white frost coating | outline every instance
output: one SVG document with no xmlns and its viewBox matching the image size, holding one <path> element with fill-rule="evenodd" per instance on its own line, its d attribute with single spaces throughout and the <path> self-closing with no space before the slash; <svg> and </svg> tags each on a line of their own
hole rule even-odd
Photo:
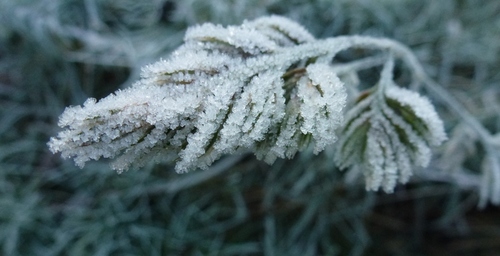
<svg viewBox="0 0 500 256">
<path fill-rule="evenodd" d="M 395 86 L 389 86 L 386 90 L 386 96 L 397 101 L 403 105 L 403 106 L 407 106 L 412 109 L 417 117 L 423 120 L 427 127 L 428 133 L 425 134 L 425 140 L 433 146 L 437 146 L 447 139 L 447 136 L 444 130 L 444 126 L 442 121 L 439 117 L 433 106 L 428 99 L 422 96 L 415 92 L 410 91 L 406 89 Z"/>
<path fill-rule="evenodd" d="M 298 84 L 298 95 L 302 102 L 300 109 L 300 113 L 303 120 L 300 129 L 303 134 L 311 134 L 314 139 L 314 153 L 318 153 L 323 150 L 326 146 L 334 143 L 337 138 L 334 130 L 339 127 L 343 119 L 343 109 L 346 104 L 347 94 L 343 84 L 327 64 L 312 64 L 307 67 L 307 77 L 302 77 Z"/>
<path fill-rule="evenodd" d="M 439 145 L 446 138 L 442 122 L 428 100 L 408 90 L 396 87 L 392 80 L 393 56 L 385 63 L 378 87 L 361 96 L 351 109 L 345 114 L 347 95 L 344 82 L 338 77 L 355 76 L 359 65 L 345 65 L 346 70 L 332 68 L 331 60 L 339 52 L 353 47 L 394 51 L 411 66 L 414 62 L 407 49 L 390 40 L 355 36 L 317 40 L 299 24 L 279 16 L 272 16 L 246 22 L 240 26 L 224 26 L 209 24 L 192 27 L 187 31 L 184 43 L 166 59 L 144 67 L 140 79 L 130 89 L 120 90 L 101 100 L 89 99 L 82 106 L 68 107 L 60 117 L 59 126 L 65 129 L 47 143 L 53 153 L 60 152 L 64 158 L 73 158 L 76 164 L 82 168 L 87 161 L 102 158 L 116 158 L 111 168 L 121 171 L 153 161 L 175 162 L 176 172 L 186 172 L 197 168 L 206 169 L 222 155 L 249 151 L 270 164 L 278 158 L 289 158 L 311 145 L 315 154 L 335 143 L 337 147 L 335 159 L 341 168 L 352 166 L 363 170 L 368 190 L 382 189 L 392 192 L 397 182 L 407 182 L 414 166 L 427 166 L 431 158 L 430 147 Z"/>
<path fill-rule="evenodd" d="M 162 78 L 168 78 L 172 79 L 172 74 L 176 73 L 185 75 L 193 78 L 201 75 L 204 73 L 211 73 L 218 72 L 226 66 L 234 61 L 234 59 L 230 58 L 226 55 L 220 54 L 210 54 L 204 51 L 198 51 L 194 52 L 187 52 L 181 56 L 175 55 L 168 60 L 161 60 L 153 64 L 147 65 L 141 69 L 141 78 L 145 79 L 152 78 L 158 80 Z M 180 80 L 188 80 L 186 79 L 177 79 Z M 188 72 L 193 74 L 186 73 Z"/>
<path fill-rule="evenodd" d="M 364 174 L 366 179 L 366 190 L 377 190 L 381 187 L 387 192 L 392 192 L 398 180 L 398 167 L 395 160 L 394 150 L 389 143 L 389 135 L 382 130 L 379 123 L 375 123 L 370 129 L 368 138 L 367 139 L 367 149 L 364 156 L 367 160 Z"/>
<path fill-rule="evenodd" d="M 197 41 L 213 43 L 222 43 L 227 44 L 253 55 L 265 52 L 271 52 L 277 49 L 276 43 L 254 29 L 243 24 L 242 26 L 228 26 L 227 28 L 217 25 L 207 23 L 202 25 L 196 26 L 188 29 L 185 36 L 184 41 L 188 42 L 193 41 Z"/>
<path fill-rule="evenodd" d="M 233 106 L 231 111 L 220 132 L 220 139 L 214 146 L 215 149 L 225 153 L 233 153 L 239 148 L 249 148 L 254 147 L 256 142 L 264 140 L 267 133 L 273 124 L 281 120 L 284 114 L 285 100 L 282 87 L 283 83 L 281 77 L 274 73 L 270 72 L 264 72 L 252 78 L 248 85 L 246 85 L 245 90 Z"/>
<path fill-rule="evenodd" d="M 259 18 L 253 21 L 244 23 L 249 27 L 253 27 L 260 31 L 260 32 L 276 42 L 280 45 L 284 46 L 288 46 L 310 42 L 313 42 L 315 39 L 308 31 L 299 24 L 290 20 L 280 16 L 272 15 L 273 16 Z"/>
<path fill-rule="evenodd" d="M 199 99 L 187 94 L 180 98 L 171 98 L 166 95 L 164 90 L 158 87 L 133 87 L 115 93 L 98 102 L 92 99 L 87 100 L 83 106 L 68 107 L 60 118 L 59 125 L 68 128 L 60 133 L 57 138 L 51 138 L 49 145 L 52 152 L 62 152 L 63 157 L 73 157 L 77 165 L 82 167 L 86 161 L 98 159 L 102 157 L 112 158 L 120 154 L 125 150 L 129 150 L 132 145 L 144 145 L 145 148 L 149 148 L 157 144 L 158 139 L 150 142 L 144 139 L 148 136 L 149 130 L 154 130 L 155 126 L 174 129 L 181 125 L 179 120 L 195 113 Z"/>
</svg>

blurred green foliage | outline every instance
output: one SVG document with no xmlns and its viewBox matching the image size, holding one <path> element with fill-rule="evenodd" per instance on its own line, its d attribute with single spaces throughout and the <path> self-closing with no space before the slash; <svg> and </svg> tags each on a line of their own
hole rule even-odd
<svg viewBox="0 0 500 256">
<path fill-rule="evenodd" d="M 387 0 L 287 1 L 283 0 L 183 1 L 149 0 L 145 1 L 77 0 L 1 0 L 0 9 L 0 255 L 384 255 L 412 255 L 433 254 L 492 255 L 500 249 L 499 209 L 492 207 L 480 212 L 475 209 L 478 192 L 462 183 L 426 181 L 421 178 L 391 194 L 365 192 L 363 183 L 336 169 L 329 150 L 317 156 L 305 152 L 288 161 L 278 161 L 272 167 L 257 161 L 251 156 L 227 156 L 208 170 L 179 175 L 169 165 L 153 165 L 119 175 L 110 170 L 105 160 L 89 164 L 81 170 L 47 150 L 46 141 L 57 132 L 57 118 L 66 105 L 79 105 L 88 97 L 100 98 L 120 88 L 130 85 L 137 77 L 141 66 L 166 56 L 181 42 L 186 26 L 206 21 L 229 24 L 271 13 L 287 16 L 302 24 L 318 37 L 328 37 L 343 34 L 360 34 L 391 37 L 404 43 L 414 50 L 429 72 L 473 113 L 492 132 L 500 131 L 500 2 L 493 0 L 453 0 L 433 1 Z M 442 107 L 441 112 L 451 136 L 460 136 L 457 147 L 441 153 L 443 157 L 433 165 L 434 169 L 466 169 L 472 174 L 480 172 L 479 163 L 483 153 L 474 140 L 460 133 L 460 121 Z"/>
</svg>

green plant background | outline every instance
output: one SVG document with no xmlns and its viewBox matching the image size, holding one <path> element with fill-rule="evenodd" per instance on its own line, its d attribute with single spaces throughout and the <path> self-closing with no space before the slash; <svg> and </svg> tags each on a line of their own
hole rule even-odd
<svg viewBox="0 0 500 256">
<path fill-rule="evenodd" d="M 128 86 L 138 78 L 141 66 L 166 57 L 180 42 L 187 26 L 204 22 L 238 24 L 245 20 L 272 13 L 287 16 L 301 23 L 319 38 L 348 34 L 358 34 L 389 37 L 400 41 L 412 48 L 431 75 L 493 132 L 500 131 L 500 0 L 419 0 L 339 0 L 335 1 L 263 0 L 172 1 L 156 0 L 137 1 L 87 0 L 0 0 L 0 255 L 458 255 L 495 255 L 500 249 L 500 210 L 492 205 L 482 210 L 477 210 L 478 192 L 465 183 L 416 175 L 410 184 L 398 187 L 394 194 L 365 192 L 362 180 L 352 180 L 346 173 L 336 170 L 331 149 L 316 156 L 307 150 L 291 160 L 279 160 L 272 167 L 257 161 L 252 155 L 226 156 L 209 170 L 177 175 L 169 164 L 152 164 L 140 170 L 131 170 L 120 175 L 110 170 L 106 160 L 91 163 L 80 169 L 48 151 L 47 141 L 58 132 L 57 121 L 65 106 L 82 104 L 87 97 L 101 98 L 118 89 Z M 484 153 L 468 132 L 462 132 L 460 121 L 437 101 L 436 105 L 444 120 L 452 142 L 437 151 L 438 158 L 431 164 L 430 171 L 464 169 L 477 175 Z"/>
</svg>

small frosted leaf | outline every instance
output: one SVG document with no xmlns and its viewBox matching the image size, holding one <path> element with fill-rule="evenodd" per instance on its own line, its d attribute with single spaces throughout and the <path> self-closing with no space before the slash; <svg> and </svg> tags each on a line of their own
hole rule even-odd
<svg viewBox="0 0 500 256">
<path fill-rule="evenodd" d="M 422 119 L 424 138 L 431 146 L 437 146 L 447 139 L 442 120 L 439 117 L 433 106 L 428 99 L 412 91 L 392 85 L 387 87 L 385 95 L 386 97 L 399 103 L 398 110 L 401 111 L 407 111 L 406 115 L 414 115 L 408 118 Z"/>
<path fill-rule="evenodd" d="M 207 23 L 205 24 L 189 28 L 184 39 L 185 42 L 194 42 L 205 43 L 204 47 L 218 49 L 228 48 L 229 49 L 234 48 L 240 50 L 244 53 L 252 55 L 271 52 L 275 51 L 278 47 L 275 42 L 271 40 L 253 28 L 244 25 L 240 26 L 228 26 L 227 28 L 217 25 Z"/>
<path fill-rule="evenodd" d="M 50 140 L 49 147 L 52 152 L 62 152 L 62 157 L 73 157 L 78 166 L 82 167 L 87 160 L 96 160 L 102 157 L 112 158 L 136 147 L 150 148 L 164 139 L 163 134 L 159 134 L 151 141 L 151 132 L 156 129 L 173 130 L 180 126 L 179 120 L 188 117 L 194 113 L 199 101 L 186 94 L 183 98 L 172 99 L 166 96 L 166 91 L 158 87 L 150 87 L 144 88 L 140 87 L 119 91 L 97 102 L 93 100 L 87 100 L 83 106 L 67 108 L 61 116 L 59 124 L 66 129 Z"/>
<path fill-rule="evenodd" d="M 213 146 L 222 152 L 231 153 L 235 151 L 240 147 L 249 148 L 253 148 L 257 142 L 265 139 L 267 133 L 273 125 L 280 121 L 284 114 L 284 106 L 285 100 L 283 96 L 284 92 L 282 88 L 283 82 L 279 74 L 271 72 L 265 72 L 253 77 L 249 83 L 244 87 L 239 99 L 235 101 L 227 118 L 220 132 L 220 140 Z"/>
<path fill-rule="evenodd" d="M 446 139 L 443 124 L 431 104 L 424 97 L 405 89 L 397 88 L 390 82 L 384 86 L 378 86 L 376 90 L 367 92 L 346 115 L 344 127 L 341 131 L 342 136 L 337 145 L 336 161 L 343 167 L 361 165 L 365 175 L 367 190 L 377 190 L 381 187 L 387 192 L 392 192 L 398 181 L 402 183 L 407 182 L 412 173 L 414 166 L 426 167 L 429 163 L 431 158 L 431 151 L 430 147 L 440 145 Z"/>
<path fill-rule="evenodd" d="M 343 109 L 346 103 L 346 93 L 343 84 L 332 71 L 327 64 L 311 64 L 306 68 L 304 73 L 298 76 L 296 83 L 292 83 L 295 87 L 290 92 L 285 109 L 284 117 L 279 126 L 269 129 L 270 133 L 275 135 L 257 145 L 257 157 L 271 164 L 277 158 L 290 158 L 310 144 L 314 145 L 314 152 L 317 153 L 323 150 L 326 146 L 334 143 L 337 138 L 335 131 L 340 125 L 343 119 Z"/>
<path fill-rule="evenodd" d="M 301 128 L 302 133 L 311 135 L 315 153 L 322 151 L 326 146 L 334 143 L 337 138 L 335 131 L 343 121 L 343 110 L 346 104 L 347 94 L 343 84 L 327 64 L 311 64 L 306 68 L 307 74 L 299 82 L 297 96 L 301 99 L 300 114 L 302 119 Z"/>
<path fill-rule="evenodd" d="M 314 41 L 315 39 L 306 29 L 299 24 L 293 21 L 283 17 L 274 15 L 267 17 L 263 17 L 250 22 L 247 22 L 246 25 L 254 28 L 274 41 L 278 44 L 282 46 L 289 46 L 301 44 Z"/>
<path fill-rule="evenodd" d="M 209 78 L 227 70 L 227 66 L 234 62 L 234 59 L 226 55 L 214 53 L 210 53 L 203 51 L 199 51 L 195 52 L 187 52 L 181 56 L 175 55 L 167 60 L 161 60 L 153 64 L 147 65 L 141 69 L 141 83 L 148 85 L 156 85 L 160 86 L 165 85 L 185 85 L 192 84 L 199 80 Z"/>
</svg>

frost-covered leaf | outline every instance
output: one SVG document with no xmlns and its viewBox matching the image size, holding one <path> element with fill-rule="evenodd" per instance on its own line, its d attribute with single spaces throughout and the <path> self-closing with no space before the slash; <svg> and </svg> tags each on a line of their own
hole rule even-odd
<svg viewBox="0 0 500 256">
<path fill-rule="evenodd" d="M 98 102 L 94 99 L 87 100 L 83 106 L 68 107 L 60 118 L 59 125 L 66 129 L 58 134 L 57 138 L 51 138 L 49 145 L 53 152 L 62 152 L 62 157 L 72 157 L 81 168 L 87 160 L 96 160 L 102 157 L 110 158 L 134 151 L 134 156 L 129 161 L 140 158 L 148 153 L 156 144 L 178 144 L 171 147 L 171 151 L 180 151 L 182 143 L 176 143 L 180 135 L 177 131 L 181 131 L 185 127 L 190 125 L 184 120 L 196 113 L 196 108 L 201 100 L 190 94 L 185 94 L 180 97 L 169 97 L 166 90 L 159 87 L 135 87 L 117 92 Z M 121 170 L 126 168 L 131 162 L 127 164 L 118 164 L 116 169 Z M 164 133 L 165 129 L 173 132 Z"/>
<path fill-rule="evenodd" d="M 397 182 L 406 183 L 412 174 L 412 169 L 417 166 L 426 167 L 431 159 L 431 151 L 430 147 L 440 145 L 446 138 L 442 121 L 437 115 L 433 107 L 427 99 L 411 91 L 397 87 L 393 84 L 388 84 L 384 86 L 380 85 L 365 94 L 347 114 L 337 147 L 336 161 L 343 168 L 354 165 L 361 165 L 366 179 L 366 187 L 370 190 L 377 190 L 381 187 L 387 192 L 392 192 Z"/>
<path fill-rule="evenodd" d="M 194 44 L 198 47 L 209 49 L 222 51 L 228 53 L 255 55 L 263 53 L 269 53 L 275 51 L 279 46 L 272 40 L 252 27 L 247 26 L 244 24 L 241 26 L 230 26 L 226 28 L 221 26 L 208 23 L 202 25 L 196 26 L 188 29 L 186 33 L 184 41 L 189 44 Z"/>
<path fill-rule="evenodd" d="M 281 46 L 291 46 L 305 43 L 314 41 L 316 39 L 308 31 L 299 24 L 283 17 L 274 15 L 272 16 L 259 18 L 253 21 L 245 23 L 248 27 L 253 27 L 266 36 Z"/>
<path fill-rule="evenodd" d="M 327 145 L 333 144 L 336 140 L 335 129 L 339 126 L 342 119 L 338 118 L 333 119 L 332 117 L 342 116 L 344 107 L 346 103 L 347 94 L 345 90 L 344 85 L 327 64 L 312 64 L 307 67 L 307 77 L 300 78 L 299 82 L 297 95 L 301 99 L 300 114 L 302 119 L 302 123 L 299 130 L 304 134 L 312 136 L 312 141 L 314 145 L 314 152 L 318 153 L 324 149 Z"/>
<path fill-rule="evenodd" d="M 296 74 L 296 79 L 291 79 L 292 86 L 281 125 L 274 128 L 271 132 L 274 137 L 260 143 L 257 153 L 257 157 L 271 163 L 277 158 L 290 158 L 294 156 L 297 151 L 312 143 L 314 146 L 314 152 L 318 153 L 323 150 L 326 146 L 334 143 L 337 139 L 335 131 L 340 125 L 343 119 L 343 109 L 346 103 L 346 93 L 342 83 L 326 64 L 310 64 L 302 73 Z"/>
</svg>

